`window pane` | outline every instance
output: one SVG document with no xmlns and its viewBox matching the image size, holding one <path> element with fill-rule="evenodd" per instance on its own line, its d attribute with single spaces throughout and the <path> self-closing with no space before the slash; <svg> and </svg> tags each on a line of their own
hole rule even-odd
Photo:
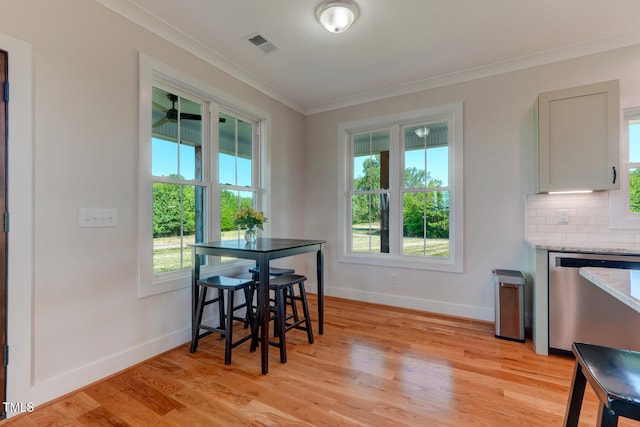
<svg viewBox="0 0 640 427">
<path fill-rule="evenodd" d="M 256 193 L 249 191 L 239 191 L 224 189 L 221 193 L 220 207 L 221 209 L 220 215 L 221 221 L 221 240 L 231 240 L 241 238 L 243 236 L 244 232 L 233 225 L 233 217 L 238 211 L 240 207 L 255 207 Z"/>
<path fill-rule="evenodd" d="M 253 123 L 246 122 L 224 113 L 220 113 L 219 122 L 219 181 L 221 184 L 251 187 L 253 183 Z"/>
<path fill-rule="evenodd" d="M 168 140 L 156 138 L 152 138 L 152 176 L 173 177 L 178 177 L 178 147 L 176 143 Z"/>
<path fill-rule="evenodd" d="M 152 175 L 193 180 L 196 179 L 201 180 L 202 162 L 202 114 L 203 106 L 193 101 L 154 87 L 152 103 Z"/>
<path fill-rule="evenodd" d="M 635 120 L 629 120 L 629 163 L 636 163 L 640 162 L 640 119 Z"/>
<path fill-rule="evenodd" d="M 191 251 L 187 244 L 202 240 L 204 225 L 203 217 L 204 197 L 204 191 L 202 187 L 188 186 L 155 182 L 153 186 L 153 273 L 159 273 L 183 269 L 191 267 Z"/>
<path fill-rule="evenodd" d="M 389 253 L 389 247 L 388 223 L 389 213 L 389 193 L 384 193 L 380 194 L 361 194 L 352 196 L 352 252 Z"/>
<path fill-rule="evenodd" d="M 238 150 L 238 178 L 237 185 L 241 186 L 252 187 L 252 166 L 253 161 L 252 154 L 252 146 L 253 128 L 252 124 L 239 120 L 238 121 L 238 144 L 237 142 Z"/>
<path fill-rule="evenodd" d="M 354 136 L 353 144 L 354 152 L 353 170 L 354 176 L 353 188 L 356 190 L 368 190 L 389 189 L 389 131 L 383 132 L 368 133 Z"/>
<path fill-rule="evenodd" d="M 632 168 L 629 170 L 629 174 L 630 184 L 629 189 L 630 211 L 633 213 L 640 213 L 640 169 Z"/>
<path fill-rule="evenodd" d="M 447 191 L 439 191 L 437 192 L 406 192 L 403 197 L 403 254 L 438 257 L 449 257 L 449 195 Z"/>
<path fill-rule="evenodd" d="M 444 187 L 448 186 L 448 122 L 441 122 L 409 127 L 404 130 L 405 152 L 405 188 L 423 188 Z"/>
<path fill-rule="evenodd" d="M 202 180 L 202 139 L 203 135 L 202 130 L 202 105 L 196 103 L 185 98 L 180 98 L 180 118 L 179 122 L 180 144 L 180 176 L 185 179 L 192 180 Z"/>
</svg>

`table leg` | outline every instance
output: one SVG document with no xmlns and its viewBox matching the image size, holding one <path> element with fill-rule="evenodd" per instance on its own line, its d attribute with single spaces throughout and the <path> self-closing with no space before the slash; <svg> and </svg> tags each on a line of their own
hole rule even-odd
<svg viewBox="0 0 640 427">
<path fill-rule="evenodd" d="M 265 254 L 261 254 L 259 260 L 259 273 L 258 312 L 260 328 L 259 328 L 261 352 L 262 374 L 268 374 L 269 338 L 269 259 Z"/>
<path fill-rule="evenodd" d="M 318 316 L 318 332 L 321 336 L 324 331 L 324 294 L 323 271 L 323 249 L 321 244 L 320 248 L 317 252 L 317 280 Z"/>
<path fill-rule="evenodd" d="M 192 282 L 191 305 L 191 337 L 194 334 L 196 326 L 196 317 L 197 293 L 197 281 L 199 280 L 200 270 L 200 257 L 201 256 L 197 255 L 196 247 L 192 247 Z"/>
</svg>

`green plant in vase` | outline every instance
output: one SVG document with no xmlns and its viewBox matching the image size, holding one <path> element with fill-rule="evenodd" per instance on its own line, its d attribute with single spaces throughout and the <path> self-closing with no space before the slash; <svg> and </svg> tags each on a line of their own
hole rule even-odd
<svg viewBox="0 0 640 427">
<path fill-rule="evenodd" d="M 262 211 L 258 211 L 252 207 L 242 207 L 233 217 L 233 225 L 242 229 L 246 229 L 245 236 L 245 240 L 249 243 L 253 243 L 257 240 L 256 228 L 263 230 L 263 225 L 267 220 Z"/>
</svg>

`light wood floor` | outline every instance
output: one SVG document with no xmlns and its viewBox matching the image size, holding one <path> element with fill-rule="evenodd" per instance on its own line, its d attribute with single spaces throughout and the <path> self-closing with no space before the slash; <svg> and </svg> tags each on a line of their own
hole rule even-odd
<svg viewBox="0 0 640 427">
<path fill-rule="evenodd" d="M 234 426 L 301 425 L 334 426 L 561 426 L 574 362 L 568 357 L 535 355 L 531 342 L 519 343 L 496 339 L 492 324 L 440 316 L 328 297 L 326 301 L 325 335 L 316 335 L 316 344 L 308 345 L 304 332 L 294 330 L 288 334 L 288 364 L 280 365 L 276 348 L 271 348 L 270 371 L 266 377 L 260 374 L 259 353 L 248 353 L 248 342 L 234 349 L 232 365 L 224 366 L 222 341 L 216 336 L 204 337 L 196 354 L 190 354 L 187 344 L 9 421 L 7 426 Z M 580 426 L 595 426 L 596 398 L 589 388 L 583 407 Z M 636 426 L 640 424 L 622 420 L 621 426 Z"/>
</svg>

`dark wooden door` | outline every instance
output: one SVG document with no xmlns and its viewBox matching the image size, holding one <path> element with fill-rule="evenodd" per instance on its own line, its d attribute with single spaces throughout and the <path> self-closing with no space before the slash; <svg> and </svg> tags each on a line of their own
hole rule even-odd
<svg viewBox="0 0 640 427">
<path fill-rule="evenodd" d="M 7 211 L 7 150 L 8 128 L 8 110 L 7 106 L 8 98 L 8 57 L 7 52 L 0 50 L 0 356 L 2 359 L 0 365 L 0 402 L 6 402 L 7 350 L 7 263 L 8 258 L 7 227 L 7 223 L 5 219 Z M 2 410 L 1 418 L 6 418 L 6 412 L 2 404 Z"/>
</svg>

